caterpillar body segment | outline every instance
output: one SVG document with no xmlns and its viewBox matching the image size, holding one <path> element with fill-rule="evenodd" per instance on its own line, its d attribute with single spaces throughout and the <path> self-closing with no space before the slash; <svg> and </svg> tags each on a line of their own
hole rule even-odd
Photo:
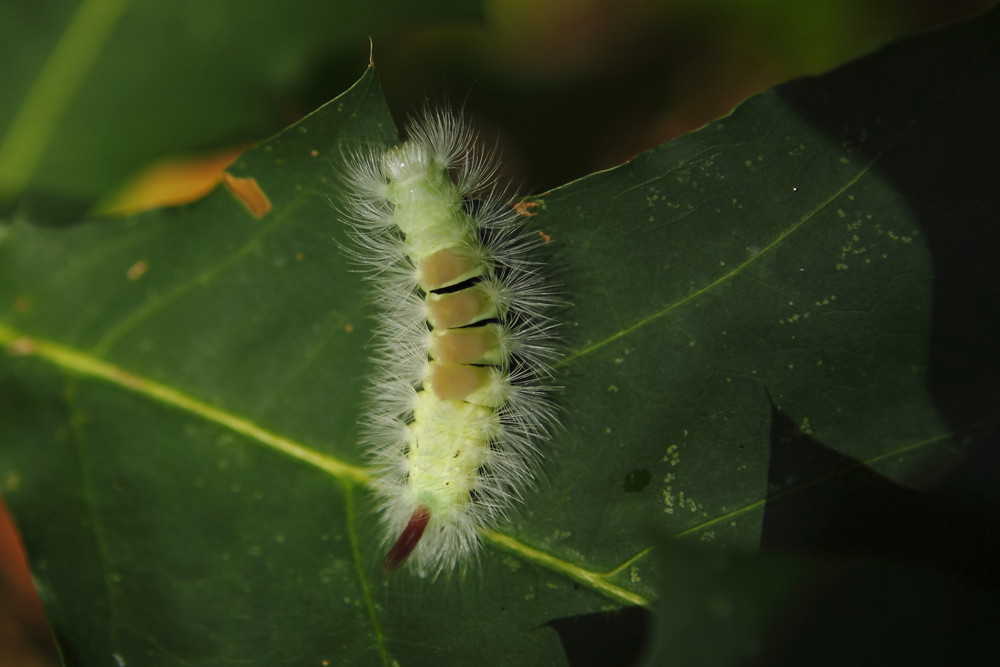
<svg viewBox="0 0 1000 667">
<path fill-rule="evenodd" d="M 382 567 L 391 571 L 406 563 L 420 575 L 433 577 L 465 565 L 478 549 L 480 530 L 497 525 L 535 477 L 541 455 L 538 446 L 547 440 L 556 415 L 549 397 L 549 365 L 555 357 L 551 310 L 558 298 L 543 276 L 543 266 L 529 258 L 531 249 L 541 238 L 524 230 L 521 218 L 496 186 L 494 158 L 476 147 L 476 138 L 457 117 L 447 112 L 427 112 L 409 126 L 408 140 L 394 147 L 356 153 L 347 157 L 348 202 L 346 212 L 355 242 L 350 254 L 368 272 L 378 313 L 373 357 L 375 370 L 369 389 L 369 411 L 364 423 L 364 444 L 370 449 L 375 475 L 374 485 L 388 548 Z"/>
</svg>

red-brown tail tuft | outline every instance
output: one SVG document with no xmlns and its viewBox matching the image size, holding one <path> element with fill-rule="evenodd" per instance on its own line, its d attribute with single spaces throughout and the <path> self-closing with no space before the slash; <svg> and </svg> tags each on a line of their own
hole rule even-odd
<svg viewBox="0 0 1000 667">
<path fill-rule="evenodd" d="M 391 572 L 399 568 L 411 554 L 418 544 L 429 522 L 431 515 L 430 511 L 427 507 L 419 506 L 413 513 L 399 537 L 382 561 L 382 567 L 386 572 Z"/>
</svg>

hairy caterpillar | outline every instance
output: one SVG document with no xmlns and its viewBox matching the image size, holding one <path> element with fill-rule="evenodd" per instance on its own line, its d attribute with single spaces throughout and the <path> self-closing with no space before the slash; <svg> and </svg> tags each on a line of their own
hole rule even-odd
<svg viewBox="0 0 1000 667">
<path fill-rule="evenodd" d="M 547 439 L 556 414 L 548 396 L 549 363 L 555 357 L 551 313 L 557 297 L 528 253 L 541 239 L 525 231 L 520 218 L 496 184 L 495 156 L 478 148 L 475 134 L 452 113 L 427 111 L 408 126 L 408 140 L 394 147 L 356 151 L 347 155 L 345 211 L 356 245 L 347 252 L 369 273 L 378 312 L 373 354 L 376 370 L 370 388 L 370 412 L 364 420 L 364 444 L 371 449 L 376 493 L 388 551 L 381 565 L 390 572 L 407 561 L 421 576 L 435 576 L 463 564 L 479 548 L 479 530 L 496 525 L 532 480 L 540 457 L 536 444 Z"/>
</svg>

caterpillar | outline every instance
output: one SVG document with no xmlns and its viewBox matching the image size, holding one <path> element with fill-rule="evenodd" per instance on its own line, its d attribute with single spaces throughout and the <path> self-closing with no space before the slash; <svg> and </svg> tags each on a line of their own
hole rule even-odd
<svg viewBox="0 0 1000 667">
<path fill-rule="evenodd" d="M 551 394 L 551 362 L 557 357 L 552 310 L 561 302 L 531 251 L 542 239 L 528 231 L 497 180 L 498 163 L 493 152 L 481 149 L 477 136 L 456 114 L 428 109 L 408 124 L 406 141 L 395 146 L 358 149 L 345 153 L 345 216 L 353 240 L 346 252 L 368 275 L 377 312 L 371 354 L 375 370 L 368 389 L 368 411 L 362 422 L 361 444 L 369 450 L 375 496 L 384 536 L 383 570 L 393 571 L 405 563 L 420 576 L 432 577 L 464 567 L 478 551 L 481 531 L 499 525 L 535 478 L 541 459 L 540 445 L 549 439 L 557 417 Z"/>
</svg>

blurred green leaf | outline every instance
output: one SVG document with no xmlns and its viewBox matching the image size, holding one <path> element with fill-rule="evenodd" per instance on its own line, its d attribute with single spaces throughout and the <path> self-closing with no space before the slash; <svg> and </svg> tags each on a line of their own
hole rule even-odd
<svg viewBox="0 0 1000 667">
<path fill-rule="evenodd" d="M 799 73 L 815 73 L 869 49 L 899 32 L 901 27 L 916 20 L 919 12 L 908 12 L 905 3 L 873 3 L 862 0 L 817 0 L 807 3 L 785 0 L 674 0 L 672 4 L 698 16 L 711 25 L 726 26 L 734 33 L 762 37 L 753 40 L 759 48 L 773 53 L 788 67 Z"/>
<path fill-rule="evenodd" d="M 364 44 L 373 32 L 427 17 L 474 18 L 478 4 L 451 0 L 414 3 L 394 0 L 360 3 L 289 0 L 279 5 L 261 0 L 185 1 L 58 0 L 44 3 L 7 2 L 0 4 L 0 62 L 4 63 L 0 86 L 0 214 L 17 204 L 22 215 L 35 219 L 63 219 L 83 211 L 141 166 L 158 157 L 186 150 L 213 148 L 270 134 L 293 109 L 286 108 L 290 91 L 301 85 L 318 56 Z"/>
<path fill-rule="evenodd" d="M 474 575 L 434 582 L 381 575 L 355 429 L 370 333 L 364 286 L 335 248 L 345 231 L 328 202 L 338 197 L 334 171 L 344 147 L 397 138 L 373 74 L 296 125 L 245 154 L 231 173 L 256 180 L 275 208 L 257 221 L 225 190 L 186 208 L 56 230 L 16 223 L 0 241 L 0 341 L 7 350 L 0 376 L 0 487 L 22 531 L 43 599 L 68 664 L 429 664 L 567 665 L 593 618 L 620 627 L 621 655 L 634 651 L 636 621 L 627 610 L 651 605 L 656 595 L 651 529 L 733 549 L 771 545 L 826 554 L 884 555 L 985 580 L 991 573 L 997 495 L 994 428 L 998 407 L 997 302 L 996 177 L 997 131 L 1000 12 L 892 47 L 823 77 L 791 83 L 749 100 L 730 116 L 610 170 L 534 198 L 532 228 L 546 234 L 550 270 L 575 305 L 565 313 L 566 356 L 558 367 L 565 427 L 550 448 L 544 480 L 509 526 L 491 534 Z M 903 485 L 918 482 L 955 501 L 945 506 L 959 533 L 928 523 L 930 546 L 854 533 L 836 503 L 862 489 L 865 530 L 895 529 Z M 734 585 L 765 592 L 786 585 L 755 566 L 732 574 Z M 966 521 L 969 506 L 984 520 Z"/>
<path fill-rule="evenodd" d="M 950 573 L 893 561 L 837 560 L 806 561 L 768 554 L 729 553 L 666 540 L 658 542 L 656 557 L 662 574 L 660 578 L 656 641 L 644 664 L 657 667 L 677 665 L 721 666 L 740 665 L 964 665 L 991 664 L 1000 649 L 996 628 L 998 617 L 996 594 Z"/>
</svg>

